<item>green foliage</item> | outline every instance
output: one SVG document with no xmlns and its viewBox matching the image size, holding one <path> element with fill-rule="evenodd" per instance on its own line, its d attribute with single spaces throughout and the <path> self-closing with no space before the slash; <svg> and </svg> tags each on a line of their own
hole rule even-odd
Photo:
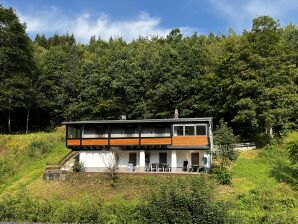
<svg viewBox="0 0 298 224">
<path fill-rule="evenodd" d="M 283 27 L 271 17 L 263 16 L 254 19 L 251 29 L 238 36 L 232 29 L 227 35 L 200 35 L 184 36 L 179 29 L 174 29 L 165 37 L 156 37 L 149 39 L 143 36 L 129 43 L 120 38 L 105 41 L 99 38 L 92 37 L 87 45 L 77 44 L 74 36 L 69 34 L 61 35 L 56 34 L 50 37 L 38 34 L 32 44 L 25 32 L 25 28 L 18 20 L 13 10 L 1 7 L 1 17 L 4 25 L 0 30 L 0 38 L 6 38 L 10 41 L 3 41 L 0 50 L 0 75 L 3 85 L 0 91 L 0 130 L 6 131 L 10 114 L 13 131 L 25 130 L 25 119 L 24 112 L 30 111 L 30 129 L 45 129 L 56 125 L 65 120 L 118 119 L 124 113 L 128 119 L 149 118 L 172 118 L 174 109 L 178 107 L 181 117 L 213 116 L 216 122 L 223 118 L 231 124 L 236 133 L 247 139 L 252 139 L 265 133 L 270 139 L 274 135 L 280 135 L 286 130 L 292 129 L 298 126 L 298 119 L 296 111 L 298 106 L 297 86 L 298 44 L 298 28 L 293 24 Z M 13 60 L 7 52 L 14 54 Z"/>
<path fill-rule="evenodd" d="M 298 162 L 298 140 L 294 142 L 291 142 L 288 147 L 290 159 L 291 160 L 293 164 L 297 164 Z"/>
<path fill-rule="evenodd" d="M 231 185 L 232 181 L 232 176 L 230 171 L 225 168 L 218 168 L 214 167 L 216 168 L 212 168 L 211 173 L 211 177 L 212 177 L 220 184 L 227 185 Z"/>
<path fill-rule="evenodd" d="M 139 218 L 141 223 L 224 223 L 228 221 L 227 210 L 228 206 L 214 200 L 212 195 L 213 195 L 212 185 L 206 180 L 204 178 L 196 177 L 185 183 L 181 182 L 176 182 L 161 184 L 156 191 L 151 192 L 147 202 L 139 206 L 140 211 Z"/>
<path fill-rule="evenodd" d="M 42 158 L 43 156 L 48 154 L 51 150 L 51 144 L 50 146 L 49 142 L 38 140 L 33 140 L 29 146 L 28 146 L 26 150 L 29 157 L 32 158 Z"/>
<path fill-rule="evenodd" d="M 227 123 L 222 119 L 221 119 L 219 124 L 214 132 L 214 144 L 216 145 L 217 149 L 215 153 L 217 159 L 219 160 L 220 166 L 222 168 L 231 166 L 232 162 L 236 161 L 239 155 L 239 151 L 238 153 L 234 148 L 235 143 L 236 144 L 238 137 L 234 135 L 232 128 L 228 127 Z"/>
<path fill-rule="evenodd" d="M 292 212 L 297 206 L 295 198 L 291 197 L 282 197 L 278 198 L 272 197 L 272 190 L 268 189 L 259 189 L 257 190 L 253 190 L 248 193 L 238 195 L 234 205 L 237 209 L 236 214 L 235 215 L 242 219 L 243 223 L 287 223 L 296 223 L 298 220 L 297 216 Z"/>
<path fill-rule="evenodd" d="M 73 170 L 74 168 L 75 173 L 76 172 L 84 171 L 84 167 L 83 163 L 81 163 L 77 160 L 75 160 Z"/>
</svg>

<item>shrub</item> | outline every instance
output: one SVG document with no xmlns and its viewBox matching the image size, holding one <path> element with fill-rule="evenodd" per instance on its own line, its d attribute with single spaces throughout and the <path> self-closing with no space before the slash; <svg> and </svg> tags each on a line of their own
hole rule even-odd
<svg viewBox="0 0 298 224">
<path fill-rule="evenodd" d="M 77 160 L 75 160 L 74 164 L 74 168 L 73 168 L 75 172 L 77 172 L 84 171 L 84 167 L 83 163 L 81 163 Z"/>
<path fill-rule="evenodd" d="M 45 155 L 49 153 L 51 150 L 50 144 L 48 142 L 44 141 L 36 140 L 35 142 L 35 140 L 31 142 L 31 143 L 27 148 L 27 155 L 31 158 L 41 158 Z"/>
<path fill-rule="evenodd" d="M 232 176 L 230 172 L 225 168 L 213 168 L 211 171 L 211 177 L 212 177 L 220 184 L 227 185 L 231 185 Z"/>
<path fill-rule="evenodd" d="M 238 137 L 234 135 L 232 128 L 228 127 L 227 123 L 222 119 L 221 119 L 219 124 L 214 132 L 214 144 L 217 146 L 216 157 L 219 161 L 220 166 L 223 167 L 231 166 L 232 163 L 236 161 L 239 155 L 239 152 L 234 149 L 234 146 L 238 139 Z"/>
<path fill-rule="evenodd" d="M 298 163 L 298 141 L 294 141 L 290 143 L 288 147 L 289 155 L 289 157 L 291 161 L 293 164 Z"/>
<path fill-rule="evenodd" d="M 227 205 L 213 199 L 213 185 L 206 178 L 200 177 L 193 177 L 184 182 L 179 181 L 166 183 L 159 185 L 157 190 L 152 191 L 148 197 L 148 201 L 138 206 L 139 218 L 139 223 L 223 223 L 228 221 L 227 209 Z"/>
</svg>

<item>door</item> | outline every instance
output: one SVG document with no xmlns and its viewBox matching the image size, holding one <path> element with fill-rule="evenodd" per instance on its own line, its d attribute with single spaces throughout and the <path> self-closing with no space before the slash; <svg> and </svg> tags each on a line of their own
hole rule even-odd
<svg viewBox="0 0 298 224">
<path fill-rule="evenodd" d="M 199 161 L 200 161 L 199 157 L 199 153 L 192 153 L 191 156 L 191 165 L 194 166 L 199 166 Z"/>
<path fill-rule="evenodd" d="M 147 165 L 148 164 L 149 166 L 150 162 L 150 154 L 149 153 L 145 153 L 145 164 Z"/>
<path fill-rule="evenodd" d="M 129 163 L 133 163 L 133 166 L 136 166 L 136 161 L 137 163 L 136 159 L 137 157 L 136 153 L 129 153 Z"/>
<path fill-rule="evenodd" d="M 159 155 L 159 163 L 162 164 L 167 164 L 167 153 L 165 152 L 160 152 Z"/>
</svg>

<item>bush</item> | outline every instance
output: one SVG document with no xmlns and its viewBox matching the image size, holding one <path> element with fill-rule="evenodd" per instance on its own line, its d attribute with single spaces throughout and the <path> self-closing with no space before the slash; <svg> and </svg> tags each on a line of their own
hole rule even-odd
<svg viewBox="0 0 298 224">
<path fill-rule="evenodd" d="M 211 177 L 212 177 L 220 184 L 227 185 L 231 185 L 232 176 L 230 172 L 225 168 L 213 168 L 211 171 Z"/>
<path fill-rule="evenodd" d="M 75 160 L 74 164 L 74 168 L 73 168 L 75 172 L 77 172 L 84 171 L 84 167 L 83 163 L 81 163 L 77 160 Z"/>
<path fill-rule="evenodd" d="M 30 145 L 27 148 L 27 155 L 31 158 L 41 158 L 47 154 L 51 151 L 51 148 L 49 143 L 44 141 L 36 140 L 37 141 L 32 141 Z"/>
<path fill-rule="evenodd" d="M 148 197 L 148 201 L 138 206 L 139 218 L 139 223 L 223 223 L 228 222 L 227 208 L 228 208 L 227 204 L 214 200 L 213 195 L 213 185 L 206 178 L 200 177 L 191 178 L 184 182 L 179 181 L 166 183 L 159 186 L 157 190 L 152 191 Z"/>
</svg>

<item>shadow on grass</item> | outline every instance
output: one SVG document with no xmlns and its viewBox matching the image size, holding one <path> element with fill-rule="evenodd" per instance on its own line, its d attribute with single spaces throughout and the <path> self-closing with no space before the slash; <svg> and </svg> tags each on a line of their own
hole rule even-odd
<svg viewBox="0 0 298 224">
<path fill-rule="evenodd" d="M 275 166 L 271 171 L 271 176 L 275 178 L 276 178 L 276 180 L 280 182 L 284 182 L 290 185 L 296 190 L 298 190 L 298 166 L 296 166 L 296 167 L 284 164 L 279 164 L 279 166 Z"/>
</svg>

